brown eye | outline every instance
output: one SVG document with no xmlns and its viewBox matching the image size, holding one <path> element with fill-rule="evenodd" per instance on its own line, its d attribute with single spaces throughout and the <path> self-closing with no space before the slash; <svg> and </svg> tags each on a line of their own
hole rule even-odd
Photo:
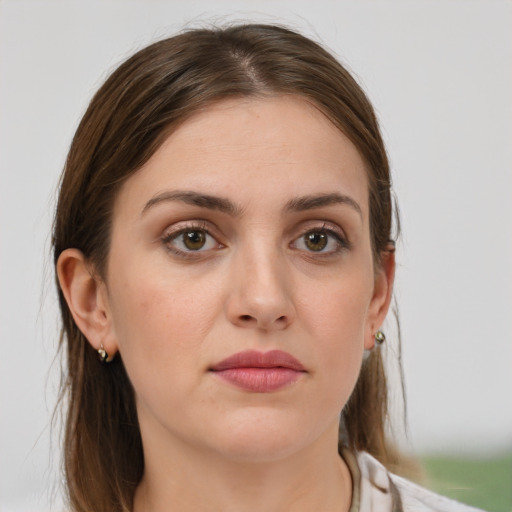
<svg viewBox="0 0 512 512">
<path fill-rule="evenodd" d="M 351 245 L 348 240 L 335 230 L 324 227 L 322 228 L 314 229 L 306 232 L 296 239 L 290 244 L 292 248 L 309 253 L 317 253 L 324 256 L 333 255 L 345 249 L 349 249 Z"/>
<path fill-rule="evenodd" d="M 306 247 L 310 250 L 316 252 L 324 250 L 328 242 L 328 238 L 327 234 L 320 232 L 311 232 L 304 235 L 304 242 Z"/>
<path fill-rule="evenodd" d="M 196 230 L 192 230 L 190 231 L 186 231 L 182 233 L 182 238 L 184 246 L 191 251 L 195 251 L 199 250 L 203 248 L 206 242 L 206 234 L 204 231 Z"/>
<path fill-rule="evenodd" d="M 195 253 L 193 252 L 199 253 L 221 248 L 222 246 L 206 229 L 191 227 L 167 235 L 162 238 L 162 241 L 169 249 L 178 254 Z"/>
</svg>

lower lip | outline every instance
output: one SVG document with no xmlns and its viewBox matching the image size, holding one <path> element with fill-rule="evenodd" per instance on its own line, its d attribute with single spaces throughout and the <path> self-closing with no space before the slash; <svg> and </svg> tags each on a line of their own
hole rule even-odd
<svg viewBox="0 0 512 512">
<path fill-rule="evenodd" d="M 240 388 L 248 391 L 260 393 L 270 392 L 279 390 L 293 383 L 299 379 L 303 373 L 289 368 L 280 367 L 268 368 L 251 368 L 235 368 L 217 371 L 213 372 L 219 377 Z"/>
</svg>

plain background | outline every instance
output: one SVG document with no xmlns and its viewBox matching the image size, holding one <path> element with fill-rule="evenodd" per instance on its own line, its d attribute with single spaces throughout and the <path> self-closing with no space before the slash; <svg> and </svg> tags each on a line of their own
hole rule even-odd
<svg viewBox="0 0 512 512">
<path fill-rule="evenodd" d="M 54 443 L 50 445 L 50 425 L 58 384 L 59 361 L 55 359 L 58 325 L 49 242 L 55 191 L 70 140 L 90 97 L 116 64 L 147 43 L 186 27 L 231 20 L 259 20 L 285 23 L 325 43 L 354 72 L 377 108 L 390 156 L 402 217 L 403 236 L 399 246 L 396 294 L 400 310 L 409 419 L 409 447 L 419 452 L 446 452 L 490 455 L 512 449 L 512 29 L 512 2 L 495 0 L 401 1 L 186 1 L 0 1 L 0 512 L 58 509 L 47 502 L 59 478 L 59 431 L 54 428 Z"/>
</svg>

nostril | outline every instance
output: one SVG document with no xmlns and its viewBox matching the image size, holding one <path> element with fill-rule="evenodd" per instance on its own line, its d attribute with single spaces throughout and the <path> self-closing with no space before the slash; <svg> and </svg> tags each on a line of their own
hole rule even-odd
<svg viewBox="0 0 512 512">
<path fill-rule="evenodd" d="M 236 316 L 235 323 L 244 328 L 257 327 L 266 330 L 281 329 L 286 328 L 290 322 L 290 318 L 287 314 L 276 317 L 271 316 L 267 317 L 263 314 L 261 315 L 241 314 Z"/>
</svg>

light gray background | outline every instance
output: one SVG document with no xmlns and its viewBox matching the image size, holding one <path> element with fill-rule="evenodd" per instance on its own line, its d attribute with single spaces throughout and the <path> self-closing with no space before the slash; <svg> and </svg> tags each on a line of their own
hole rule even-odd
<svg viewBox="0 0 512 512">
<path fill-rule="evenodd" d="M 201 21 L 254 20 L 283 22 L 321 40 L 335 52 L 359 78 L 378 110 L 389 151 L 402 215 L 403 236 L 398 253 L 399 266 L 396 293 L 400 305 L 411 444 L 419 452 L 447 450 L 458 453 L 491 453 L 512 449 L 512 30 L 512 3 L 508 1 L 305 1 L 132 1 L 102 2 L 0 0 L 0 512 L 58 509 L 47 500 L 58 477 L 59 430 L 54 431 L 55 444 L 50 448 L 50 423 L 58 380 L 58 360 L 49 371 L 56 349 L 58 325 L 49 244 L 50 227 L 56 185 L 72 135 L 91 95 L 114 66 L 144 44 Z"/>
</svg>

